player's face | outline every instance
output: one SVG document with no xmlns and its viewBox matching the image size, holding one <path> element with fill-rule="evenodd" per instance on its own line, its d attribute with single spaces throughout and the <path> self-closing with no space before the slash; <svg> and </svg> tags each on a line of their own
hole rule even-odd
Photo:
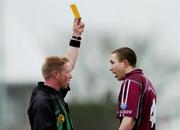
<svg viewBox="0 0 180 130">
<path fill-rule="evenodd" d="M 114 75 L 116 79 L 117 77 L 117 80 L 122 80 L 125 76 L 125 67 L 123 59 L 120 63 L 119 61 L 116 54 L 111 54 L 110 59 L 110 64 L 111 62 L 110 68 L 110 72 L 111 70 Z"/>
<path fill-rule="evenodd" d="M 72 72 L 72 67 L 70 63 L 68 62 L 66 63 L 65 63 L 63 67 L 64 69 L 62 72 L 61 70 L 58 80 L 59 85 L 63 88 L 67 88 L 70 82 L 71 77 L 72 79 L 71 70 Z"/>
</svg>

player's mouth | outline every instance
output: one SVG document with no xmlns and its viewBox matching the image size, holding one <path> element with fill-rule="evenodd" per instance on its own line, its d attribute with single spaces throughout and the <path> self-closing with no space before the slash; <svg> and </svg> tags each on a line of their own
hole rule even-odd
<svg viewBox="0 0 180 130">
<path fill-rule="evenodd" d="M 113 73 L 114 77 L 117 78 L 118 78 L 117 74 Z"/>
<path fill-rule="evenodd" d="M 112 71 L 112 75 L 113 74 L 115 78 L 117 78 L 117 74 L 116 73 Z"/>
</svg>

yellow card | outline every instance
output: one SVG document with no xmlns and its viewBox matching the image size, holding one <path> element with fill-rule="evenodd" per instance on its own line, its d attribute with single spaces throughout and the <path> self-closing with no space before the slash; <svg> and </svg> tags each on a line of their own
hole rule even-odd
<svg viewBox="0 0 180 130">
<path fill-rule="evenodd" d="M 77 8 L 76 4 L 71 4 L 70 6 L 75 18 L 81 18 L 80 15 L 80 14 Z"/>
</svg>

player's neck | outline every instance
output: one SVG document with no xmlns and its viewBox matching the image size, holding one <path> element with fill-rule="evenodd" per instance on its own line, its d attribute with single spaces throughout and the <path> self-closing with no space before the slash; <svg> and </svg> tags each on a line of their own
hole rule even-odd
<svg viewBox="0 0 180 130">
<path fill-rule="evenodd" d="M 126 68 L 126 74 L 131 72 L 136 69 L 137 68 L 135 68 L 131 66 L 130 66 Z"/>
</svg>

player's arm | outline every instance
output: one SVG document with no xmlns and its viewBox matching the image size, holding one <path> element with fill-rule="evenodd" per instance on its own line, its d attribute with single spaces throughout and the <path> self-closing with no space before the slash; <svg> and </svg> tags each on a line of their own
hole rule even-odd
<svg viewBox="0 0 180 130">
<path fill-rule="evenodd" d="M 124 117 L 121 122 L 118 130 L 132 130 L 136 122 L 136 120 L 134 118 L 130 117 Z"/>
<path fill-rule="evenodd" d="M 79 50 L 81 42 L 82 32 L 83 34 L 85 24 L 82 22 L 80 18 L 76 18 L 74 21 L 73 28 L 73 32 L 72 39 L 70 41 L 70 45 L 65 55 L 66 55 L 66 56 L 69 60 L 72 66 L 72 68 L 74 68 L 77 58 L 78 58 Z"/>
</svg>

